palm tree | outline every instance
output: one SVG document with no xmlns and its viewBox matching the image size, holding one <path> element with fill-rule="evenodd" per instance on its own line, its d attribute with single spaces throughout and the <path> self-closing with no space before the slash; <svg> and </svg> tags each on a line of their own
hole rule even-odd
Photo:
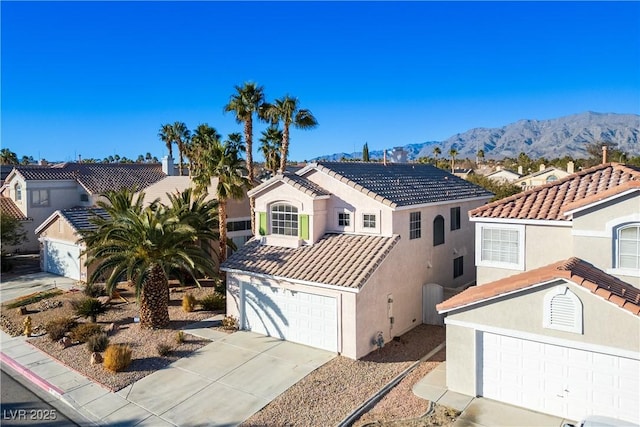
<svg viewBox="0 0 640 427">
<path fill-rule="evenodd" d="M 19 162 L 16 153 L 13 152 L 7 148 L 3 148 L 1 149 L 0 150 L 0 164 L 7 165 L 17 165 Z"/>
<path fill-rule="evenodd" d="M 265 118 L 271 121 L 274 125 L 280 122 L 283 124 L 283 137 L 282 141 L 280 165 L 279 172 L 284 173 L 287 161 L 287 156 L 289 149 L 289 130 L 291 125 L 300 129 L 311 129 L 318 125 L 317 121 L 309 109 L 300 109 L 298 99 L 287 95 L 280 99 L 276 99 L 273 104 L 266 104 L 263 109 Z"/>
<path fill-rule="evenodd" d="M 246 170 L 244 162 L 240 156 L 243 147 L 241 134 L 231 134 L 227 140 L 222 144 L 218 138 L 209 137 L 208 145 L 202 147 L 202 155 L 194 165 L 193 179 L 198 193 L 207 193 L 207 189 L 214 177 L 218 179 L 216 190 L 218 203 L 220 252 L 219 262 L 226 260 L 227 248 L 227 225 L 226 210 L 228 199 L 241 199 L 245 193 L 245 189 L 249 186 L 249 182 L 245 175 Z M 214 129 L 209 135 L 218 136 Z"/>
<path fill-rule="evenodd" d="M 175 138 L 173 132 L 173 128 L 171 124 L 165 124 L 161 126 L 158 136 L 165 144 L 167 148 L 169 158 L 173 158 L 172 151 L 172 146 L 175 141 Z"/>
<path fill-rule="evenodd" d="M 273 174 L 276 173 L 280 164 L 280 152 L 282 144 L 282 131 L 275 126 L 271 126 L 262 132 L 262 137 L 260 138 L 261 146 L 260 148 L 265 159 L 265 168 Z"/>
<path fill-rule="evenodd" d="M 153 158 L 150 152 L 147 152 L 145 156 L 145 160 L 148 164 L 149 163 L 151 162 Z"/>
<path fill-rule="evenodd" d="M 441 153 L 441 149 L 440 148 L 436 146 L 433 150 L 434 158 L 434 162 L 437 168 L 437 161 L 438 157 Z"/>
<path fill-rule="evenodd" d="M 449 151 L 449 154 L 451 158 L 451 170 L 452 174 L 454 172 L 455 164 L 455 159 L 458 153 L 458 152 L 455 148 L 451 148 Z"/>
<path fill-rule="evenodd" d="M 183 155 L 186 150 L 186 146 L 190 138 L 190 132 L 187 128 L 185 123 L 176 121 L 172 126 L 173 132 L 173 137 L 178 147 L 179 153 L 179 175 L 182 176 L 183 174 Z"/>
<path fill-rule="evenodd" d="M 479 160 L 475 163 L 478 163 L 483 160 L 484 160 L 485 154 L 484 150 L 483 149 L 479 149 L 477 153 L 477 157 Z"/>
</svg>

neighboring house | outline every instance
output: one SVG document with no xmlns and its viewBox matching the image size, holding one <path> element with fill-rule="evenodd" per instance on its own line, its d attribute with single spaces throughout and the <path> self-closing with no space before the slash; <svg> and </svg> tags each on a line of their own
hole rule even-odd
<svg viewBox="0 0 640 427">
<path fill-rule="evenodd" d="M 474 170 L 470 168 L 456 168 L 452 171 L 454 175 L 464 179 L 467 179 L 469 175 L 474 174 Z"/>
<path fill-rule="evenodd" d="M 560 168 L 552 167 L 547 168 L 544 164 L 541 164 L 538 171 L 525 176 L 520 177 L 512 182 L 513 184 L 521 187 L 525 190 L 557 181 L 565 177 L 574 173 L 574 167 L 573 162 L 569 162 L 568 167 L 566 171 Z"/>
<path fill-rule="evenodd" d="M 25 231 L 29 226 L 29 222 L 30 222 L 27 218 L 21 211 L 11 198 L 2 196 L 0 196 L 0 209 L 3 215 L 17 219 L 22 226 L 22 229 L 18 231 Z M 8 253 L 14 252 L 18 250 L 20 246 L 19 245 L 11 246 L 7 245 L 2 249 Z"/>
<path fill-rule="evenodd" d="M 35 229 L 55 211 L 75 207 L 86 207 L 93 206 L 105 191 L 136 187 L 142 189 L 166 176 L 160 164 L 115 164 L 81 163 L 64 163 L 47 166 L 15 166 L 6 178 L 4 195 L 12 199 L 29 222 L 24 225 L 28 240 L 19 248 L 23 252 L 38 252 L 39 244 L 35 236 Z"/>
<path fill-rule="evenodd" d="M 484 285 L 471 287 L 437 306 L 439 312 L 446 315 L 446 381 L 449 390 L 472 396 L 481 396 L 572 420 L 580 420 L 589 415 L 601 415 L 640 424 L 640 290 L 578 258 L 569 258 Z"/>
<path fill-rule="evenodd" d="M 469 213 L 471 222 L 475 223 L 477 280 L 479 285 L 575 256 L 584 260 L 634 286 L 640 287 L 640 169 L 615 163 L 608 163 L 585 170 L 562 179 L 512 196 L 475 209 Z"/>
<path fill-rule="evenodd" d="M 255 212 L 259 236 L 251 240 L 223 264 L 220 269 L 227 272 L 227 314 L 239 318 L 240 328 L 337 352 L 349 358 L 361 358 L 378 347 L 422 323 L 426 313 L 435 313 L 435 304 L 441 300 L 423 302 L 423 288 L 435 283 L 450 288 L 466 287 L 475 281 L 473 230 L 465 212 L 488 202 L 493 194 L 432 165 L 391 163 L 320 162 L 309 164 L 295 174 L 278 175 L 250 191 L 248 196 L 255 197 Z"/>
<path fill-rule="evenodd" d="M 231 239 L 238 248 L 244 245 L 252 236 L 249 198 L 245 196 L 243 199 L 232 199 L 227 201 L 227 226 L 228 238 Z M 145 202 L 150 203 L 157 199 L 165 205 L 169 205 L 169 198 L 167 194 L 178 194 L 191 187 L 193 182 L 189 176 L 168 176 L 143 189 L 145 196 Z M 205 200 L 217 199 L 217 186 L 218 182 L 217 178 L 212 178 L 211 182 L 207 189 L 208 195 Z M 231 249 L 227 254 L 231 254 Z"/>
<path fill-rule="evenodd" d="M 498 166 L 497 170 L 493 172 L 486 175 L 486 177 L 498 182 L 505 183 L 511 183 L 517 180 L 521 177 L 521 174 L 515 172 L 508 169 L 505 169 L 499 166 Z"/>
<path fill-rule="evenodd" d="M 86 282 L 91 272 L 85 265 L 86 257 L 81 254 L 86 248 L 81 239 L 81 232 L 87 230 L 94 230 L 95 226 L 90 222 L 90 218 L 95 214 L 107 219 L 108 215 L 104 209 L 93 207 L 76 208 L 57 210 L 35 230 L 41 244 L 40 262 L 41 270 L 80 281 Z"/>
</svg>

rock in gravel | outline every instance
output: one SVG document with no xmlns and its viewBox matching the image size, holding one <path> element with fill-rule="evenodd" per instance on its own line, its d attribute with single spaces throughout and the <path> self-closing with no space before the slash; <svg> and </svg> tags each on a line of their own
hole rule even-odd
<svg viewBox="0 0 640 427">
<path fill-rule="evenodd" d="M 103 362 L 103 358 L 101 354 L 97 352 L 95 352 L 91 354 L 90 363 L 92 365 L 97 365 L 102 363 Z"/>
<path fill-rule="evenodd" d="M 23 307 L 19 307 L 18 310 L 17 310 L 20 315 L 26 315 L 28 312 L 27 306 L 21 306 Z"/>
<path fill-rule="evenodd" d="M 112 298 L 109 296 L 101 296 L 97 298 L 101 303 L 103 306 L 108 304 L 110 303 Z"/>
<path fill-rule="evenodd" d="M 63 337 L 63 338 L 58 341 L 58 342 L 62 348 L 67 348 L 72 345 L 72 340 L 68 337 Z"/>
<path fill-rule="evenodd" d="M 118 331 L 119 327 L 118 325 L 114 323 L 110 323 L 109 325 L 105 327 L 105 331 L 108 335 L 112 335 L 116 332 Z"/>
</svg>

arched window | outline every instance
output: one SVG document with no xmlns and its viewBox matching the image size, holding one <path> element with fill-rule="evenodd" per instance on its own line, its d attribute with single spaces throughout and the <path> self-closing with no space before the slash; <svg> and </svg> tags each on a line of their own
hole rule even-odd
<svg viewBox="0 0 640 427">
<path fill-rule="evenodd" d="M 22 199 L 22 187 L 20 183 L 16 183 L 15 188 L 15 201 L 21 201 Z"/>
<path fill-rule="evenodd" d="M 433 225 L 433 245 L 436 246 L 445 243 L 444 226 L 444 218 L 439 215 L 434 218 Z"/>
<path fill-rule="evenodd" d="M 616 241 L 617 253 L 616 267 L 621 269 L 640 270 L 640 224 L 631 224 L 618 228 Z"/>
<path fill-rule="evenodd" d="M 556 181 L 558 180 L 557 176 L 553 175 L 551 175 L 546 178 L 546 182 L 551 182 Z"/>
<path fill-rule="evenodd" d="M 543 325 L 545 328 L 554 329 L 582 334 L 583 328 L 582 303 L 578 297 L 566 286 L 559 285 L 547 292 L 544 298 L 544 306 Z"/>
<path fill-rule="evenodd" d="M 298 209 L 290 204 L 282 203 L 271 205 L 271 233 L 273 234 L 289 236 L 298 236 Z"/>
</svg>

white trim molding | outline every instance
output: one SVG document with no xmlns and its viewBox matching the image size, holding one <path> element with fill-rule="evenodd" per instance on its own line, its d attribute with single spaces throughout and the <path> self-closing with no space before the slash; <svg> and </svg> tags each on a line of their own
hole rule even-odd
<svg viewBox="0 0 640 427">
<path fill-rule="evenodd" d="M 525 249 L 526 239 L 525 226 L 522 224 L 513 224 L 503 223 L 499 224 L 485 223 L 477 223 L 475 229 L 475 261 L 476 267 L 488 267 L 524 271 L 526 266 L 525 259 Z M 501 230 L 516 231 L 518 236 L 517 261 L 516 263 L 487 260 L 482 260 L 482 236 L 483 230 L 490 230 Z"/>
</svg>

